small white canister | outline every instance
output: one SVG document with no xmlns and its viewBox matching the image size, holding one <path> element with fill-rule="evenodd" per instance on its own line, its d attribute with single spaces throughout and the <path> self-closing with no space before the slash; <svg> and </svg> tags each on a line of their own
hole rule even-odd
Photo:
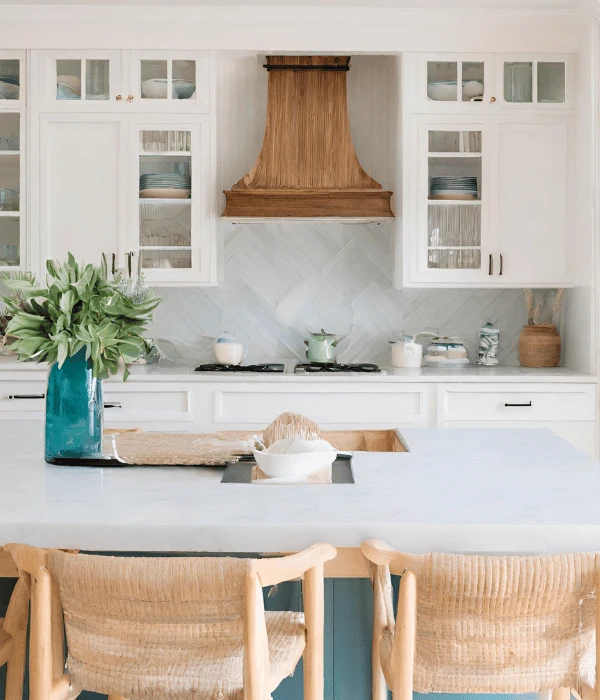
<svg viewBox="0 0 600 700">
<path fill-rule="evenodd" d="M 225 365 L 239 365 L 244 357 L 245 351 L 244 345 L 236 340 L 235 338 L 225 335 L 218 338 L 214 344 L 213 347 L 217 363 Z"/>
<path fill-rule="evenodd" d="M 392 354 L 392 359 L 391 363 L 393 368 L 420 368 L 422 363 L 423 346 L 416 342 L 412 336 L 404 336 L 403 341 L 390 341 Z"/>
</svg>

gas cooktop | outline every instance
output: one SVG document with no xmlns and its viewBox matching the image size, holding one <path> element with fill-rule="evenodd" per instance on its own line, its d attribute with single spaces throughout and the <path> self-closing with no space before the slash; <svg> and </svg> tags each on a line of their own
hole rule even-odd
<svg viewBox="0 0 600 700">
<path fill-rule="evenodd" d="M 285 370 L 285 365 L 276 363 L 268 363 L 270 364 L 242 365 L 207 364 L 203 364 L 195 367 L 194 371 L 201 372 L 243 372 L 266 373 L 283 373 Z"/>
<path fill-rule="evenodd" d="M 364 363 L 355 364 L 323 363 L 303 363 L 295 365 L 294 374 L 332 373 L 363 373 L 386 374 L 376 364 Z"/>
</svg>

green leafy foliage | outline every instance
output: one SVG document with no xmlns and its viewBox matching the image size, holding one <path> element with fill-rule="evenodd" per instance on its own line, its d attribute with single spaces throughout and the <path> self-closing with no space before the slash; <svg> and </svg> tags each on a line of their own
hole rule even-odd
<svg viewBox="0 0 600 700">
<path fill-rule="evenodd" d="M 16 338 L 11 348 L 18 353 L 21 360 L 62 364 L 85 346 L 87 359 L 91 359 L 93 374 L 97 379 L 105 379 L 118 372 L 119 361 L 136 359 L 151 351 L 151 342 L 142 335 L 161 299 L 148 290 L 142 297 L 133 298 L 125 293 L 122 276 L 108 279 L 107 265 L 104 256 L 101 266 L 79 264 L 69 252 L 68 261 L 61 266 L 55 261 L 47 261 L 47 288 L 40 288 L 35 282 L 35 278 L 4 276 L 3 281 L 12 293 L 3 300 L 9 320 L 5 333 Z M 124 379 L 129 375 L 126 367 Z"/>
</svg>

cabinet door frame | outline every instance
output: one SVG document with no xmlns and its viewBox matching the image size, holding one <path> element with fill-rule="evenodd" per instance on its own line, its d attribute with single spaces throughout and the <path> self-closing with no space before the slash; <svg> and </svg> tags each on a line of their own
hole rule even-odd
<svg viewBox="0 0 600 700">
<path fill-rule="evenodd" d="M 503 266 L 503 274 L 501 279 L 496 273 L 495 278 L 496 286 L 507 287 L 565 287 L 572 286 L 566 258 L 564 272 L 555 274 L 546 272 L 525 271 L 520 273 L 511 273 L 511 262 L 503 242 L 500 227 L 500 189 L 501 185 L 499 170 L 500 151 L 499 136 L 502 125 L 514 125 L 532 131 L 541 125 L 563 125 L 567 131 L 567 166 L 566 179 L 565 226 L 573 217 L 573 192 L 575 180 L 573 151 L 574 153 L 574 139 L 572 119 L 568 116 L 532 115 L 521 114 L 515 115 L 502 114 L 492 117 L 490 133 L 492 159 L 491 157 L 490 177 L 491 185 L 495 194 L 492 203 L 490 222 L 496 244 L 494 256 L 498 265 L 502 254 Z M 566 257 L 566 244 L 563 250 Z"/>
<path fill-rule="evenodd" d="M 128 249 L 134 252 L 135 269 L 140 255 L 139 234 L 139 158 L 141 151 L 139 147 L 139 131 L 144 130 L 192 130 L 192 186 L 191 211 L 192 221 L 191 240 L 192 266 L 190 270 L 180 268 L 162 269 L 147 268 L 143 270 L 145 279 L 151 284 L 161 286 L 189 286 L 203 284 L 210 285 L 215 283 L 215 216 L 212 193 L 216 185 L 214 170 L 214 149 L 212 143 L 212 118 L 208 115 L 195 115 L 179 116 L 143 114 L 130 117 L 129 171 L 127 192 L 130 203 Z"/>
<path fill-rule="evenodd" d="M 490 110 L 490 100 L 493 94 L 494 74 L 494 55 L 490 53 L 421 53 L 408 57 L 405 74 L 405 80 L 409 79 L 407 73 L 411 73 L 414 83 L 410 92 L 414 106 L 413 112 L 439 114 L 461 114 L 470 117 L 488 114 Z M 462 100 L 452 101 L 437 101 L 429 99 L 427 93 L 427 62 L 457 62 L 457 81 L 462 80 L 462 63 L 469 62 L 480 62 L 484 64 L 484 94 L 481 102 L 467 102 Z"/>
<path fill-rule="evenodd" d="M 27 116 L 25 108 L 16 107 L 12 109 L 0 109 L 0 115 L 13 114 L 19 114 L 19 126 L 20 138 L 18 155 L 19 159 L 19 212 L 0 212 L 0 219 L 19 217 L 19 265 L 11 266 L 0 266 L 0 273 L 31 269 L 31 263 L 27 232 L 28 228 L 29 197 L 28 188 L 28 171 Z M 20 101 L 14 100 L 15 106 Z M 4 153 L 11 154 L 8 150 Z"/>
<path fill-rule="evenodd" d="M 534 114 L 556 113 L 561 114 L 572 111 L 576 92 L 575 79 L 575 55 L 568 54 L 514 53 L 512 54 L 496 54 L 494 58 L 494 95 L 496 99 L 493 105 L 493 111 L 514 112 L 526 112 Z M 537 65 L 541 62 L 565 62 L 565 103 L 541 103 L 537 101 Z M 504 64 L 508 62 L 532 62 L 532 103 L 506 102 L 504 92 Z"/>
<path fill-rule="evenodd" d="M 48 170 L 48 153 L 44 145 L 47 141 L 47 136 L 48 125 L 54 123 L 117 123 L 119 127 L 121 148 L 118 155 L 119 187 L 120 192 L 126 193 L 127 183 L 128 124 L 127 117 L 117 114 L 88 114 L 84 113 L 68 114 L 61 112 L 60 113 L 40 115 L 39 152 L 39 209 L 38 214 L 40 238 L 40 279 L 44 279 L 46 261 L 50 256 L 51 245 L 50 241 L 47 182 L 49 177 Z M 117 248 L 115 252 L 117 265 L 125 258 L 125 246 L 127 242 L 127 197 L 122 195 L 119 199 L 117 218 L 119 227 L 117 234 Z M 112 260 L 107 260 L 110 269 Z M 85 261 L 97 264 L 99 261 Z"/>
<path fill-rule="evenodd" d="M 120 112 L 128 109 L 127 95 L 125 91 L 123 64 L 123 52 L 119 50 L 44 50 L 39 52 L 39 78 L 40 112 L 49 112 L 86 113 L 91 112 Z M 82 100 L 60 100 L 56 98 L 56 77 L 57 73 L 56 60 L 78 60 L 82 61 Z M 85 100 L 85 80 L 84 61 L 95 59 L 109 61 L 109 100 Z"/>
<path fill-rule="evenodd" d="M 404 217 L 404 231 L 405 249 L 409 246 L 407 261 L 410 265 L 409 278 L 416 286 L 479 287 L 489 284 L 488 265 L 487 261 L 495 246 L 495 242 L 491 237 L 489 219 L 490 197 L 491 193 L 489 173 L 490 148 L 488 119 L 465 118 L 456 116 L 436 117 L 425 116 L 415 118 L 412 130 L 412 135 L 407 145 L 410 151 L 404 151 L 413 167 L 407 168 L 404 189 L 409 201 Z M 481 206 L 481 268 L 477 270 L 465 269 L 427 269 L 428 248 L 427 243 L 427 228 L 429 200 L 428 195 L 429 188 L 428 173 L 429 163 L 428 132 L 433 129 L 443 131 L 482 131 L 482 151 L 481 155 L 482 173 L 482 190 L 481 204 L 471 206 Z M 407 175 L 415 172 L 417 177 Z"/>
<path fill-rule="evenodd" d="M 210 54 L 206 51 L 158 50 L 132 50 L 127 52 L 126 56 L 128 80 L 128 95 L 133 95 L 132 107 L 136 112 L 147 113 L 209 113 L 211 105 L 211 91 L 210 87 L 211 67 Z M 183 100 L 141 98 L 141 60 L 162 60 L 167 61 L 168 77 L 172 77 L 172 60 L 184 60 L 195 61 L 196 67 L 196 98 Z"/>
</svg>

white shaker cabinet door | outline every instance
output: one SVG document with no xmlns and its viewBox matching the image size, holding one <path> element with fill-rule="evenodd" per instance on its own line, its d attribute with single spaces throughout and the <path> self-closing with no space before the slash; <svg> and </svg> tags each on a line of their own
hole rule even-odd
<svg viewBox="0 0 600 700">
<path fill-rule="evenodd" d="M 120 248 L 125 240 L 126 203 L 125 199 L 126 185 L 127 126 L 118 115 L 59 115 L 42 115 L 40 127 L 40 218 L 42 266 L 48 258 L 64 261 L 69 251 L 79 260 L 99 264 L 103 252 L 111 266 L 114 254 L 117 267 L 124 264 L 124 253 Z"/>
<path fill-rule="evenodd" d="M 566 258 L 568 227 L 572 216 L 569 210 L 571 181 L 570 138 L 571 123 L 569 118 L 540 117 L 529 120 L 525 118 L 497 117 L 492 126 L 492 163 L 491 186 L 496 195 L 493 199 L 491 213 L 492 229 L 496 227 L 497 253 L 496 268 L 499 282 L 507 284 L 547 284 L 555 287 L 568 283 Z"/>
</svg>

